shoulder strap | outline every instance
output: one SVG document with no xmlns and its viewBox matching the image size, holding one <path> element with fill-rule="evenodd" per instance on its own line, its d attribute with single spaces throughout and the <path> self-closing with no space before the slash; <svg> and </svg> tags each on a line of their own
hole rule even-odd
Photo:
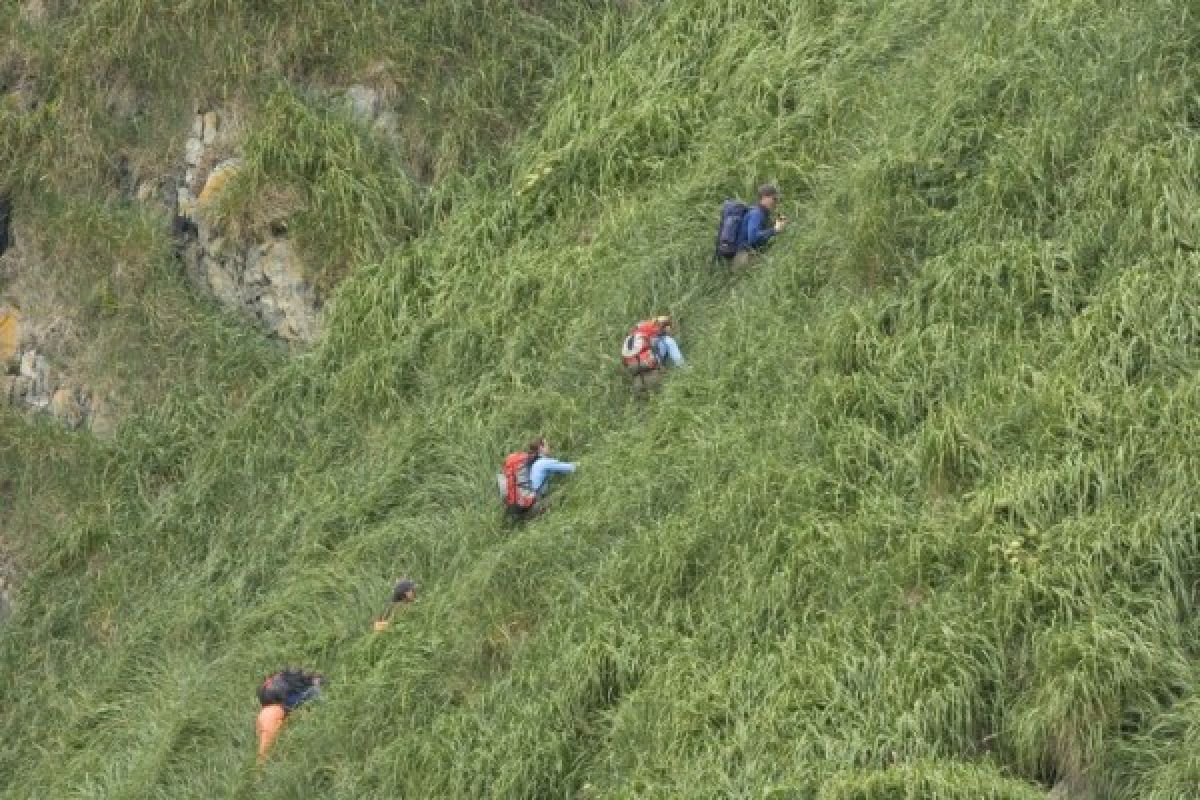
<svg viewBox="0 0 1200 800">
<path fill-rule="evenodd" d="M 527 488 L 532 491 L 532 468 L 537 461 L 543 457 L 539 454 L 531 454 L 525 463 L 525 467 L 527 474 Z"/>
</svg>

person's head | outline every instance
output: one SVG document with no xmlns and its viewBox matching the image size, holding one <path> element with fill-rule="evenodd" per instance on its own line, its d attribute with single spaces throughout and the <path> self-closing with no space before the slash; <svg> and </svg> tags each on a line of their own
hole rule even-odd
<svg viewBox="0 0 1200 800">
<path fill-rule="evenodd" d="M 415 601 L 417 587 L 416 583 L 409 579 L 405 578 L 396 582 L 393 589 L 392 602 L 397 603 L 408 603 Z"/>
<path fill-rule="evenodd" d="M 672 320 L 670 316 L 666 315 L 662 315 L 654 317 L 653 321 L 660 331 L 666 332 L 672 328 Z"/>
<path fill-rule="evenodd" d="M 779 190 L 774 184 L 765 184 L 759 187 L 757 195 L 759 205 L 769 210 L 774 210 L 779 202 Z"/>
<path fill-rule="evenodd" d="M 548 454 L 549 450 L 548 444 L 544 436 L 531 440 L 527 450 L 530 455 L 537 456 L 543 456 Z"/>
</svg>

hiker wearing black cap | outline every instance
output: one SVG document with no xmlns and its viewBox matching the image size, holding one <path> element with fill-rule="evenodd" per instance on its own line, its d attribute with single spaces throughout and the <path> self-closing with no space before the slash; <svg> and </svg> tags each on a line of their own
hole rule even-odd
<svg viewBox="0 0 1200 800">
<path fill-rule="evenodd" d="M 386 630 L 390 625 L 391 619 L 398 605 L 415 602 L 418 585 L 410 579 L 404 578 L 397 581 L 394 585 L 390 603 L 386 611 L 374 621 L 373 627 L 376 632 Z"/>
<path fill-rule="evenodd" d="M 786 218 L 773 219 L 773 214 L 779 203 L 780 197 L 778 188 L 772 184 L 765 184 L 758 189 L 756 204 L 747 210 L 741 223 L 733 266 L 740 268 L 748 266 L 753 256 L 763 251 L 775 236 L 786 228 Z"/>
</svg>

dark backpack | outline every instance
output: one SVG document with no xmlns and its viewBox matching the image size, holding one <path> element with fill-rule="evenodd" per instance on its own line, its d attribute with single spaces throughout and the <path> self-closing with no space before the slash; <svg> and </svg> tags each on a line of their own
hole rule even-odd
<svg viewBox="0 0 1200 800">
<path fill-rule="evenodd" d="M 743 220 L 748 208 L 746 204 L 739 201 L 730 199 L 725 201 L 722 205 L 716 245 L 716 257 L 724 259 L 731 259 L 736 255 L 738 242 Z"/>
<path fill-rule="evenodd" d="M 267 678 L 258 688 L 257 692 L 258 700 L 262 706 L 274 704 L 284 704 L 288 691 L 288 685 L 283 673 L 275 673 Z"/>
<path fill-rule="evenodd" d="M 257 690 L 258 699 L 261 705 L 282 704 L 290 711 L 295 706 L 297 697 L 314 684 L 314 675 L 299 670 L 290 669 L 275 673 L 264 680 Z"/>
</svg>

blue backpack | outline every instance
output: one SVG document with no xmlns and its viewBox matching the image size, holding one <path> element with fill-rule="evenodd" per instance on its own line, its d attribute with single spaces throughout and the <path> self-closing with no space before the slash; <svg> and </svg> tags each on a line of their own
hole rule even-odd
<svg viewBox="0 0 1200 800">
<path fill-rule="evenodd" d="M 732 259 L 736 254 L 740 231 L 744 217 L 748 209 L 747 205 L 737 200 L 730 199 L 725 201 L 722 205 L 716 245 L 716 257 L 723 259 Z"/>
</svg>

